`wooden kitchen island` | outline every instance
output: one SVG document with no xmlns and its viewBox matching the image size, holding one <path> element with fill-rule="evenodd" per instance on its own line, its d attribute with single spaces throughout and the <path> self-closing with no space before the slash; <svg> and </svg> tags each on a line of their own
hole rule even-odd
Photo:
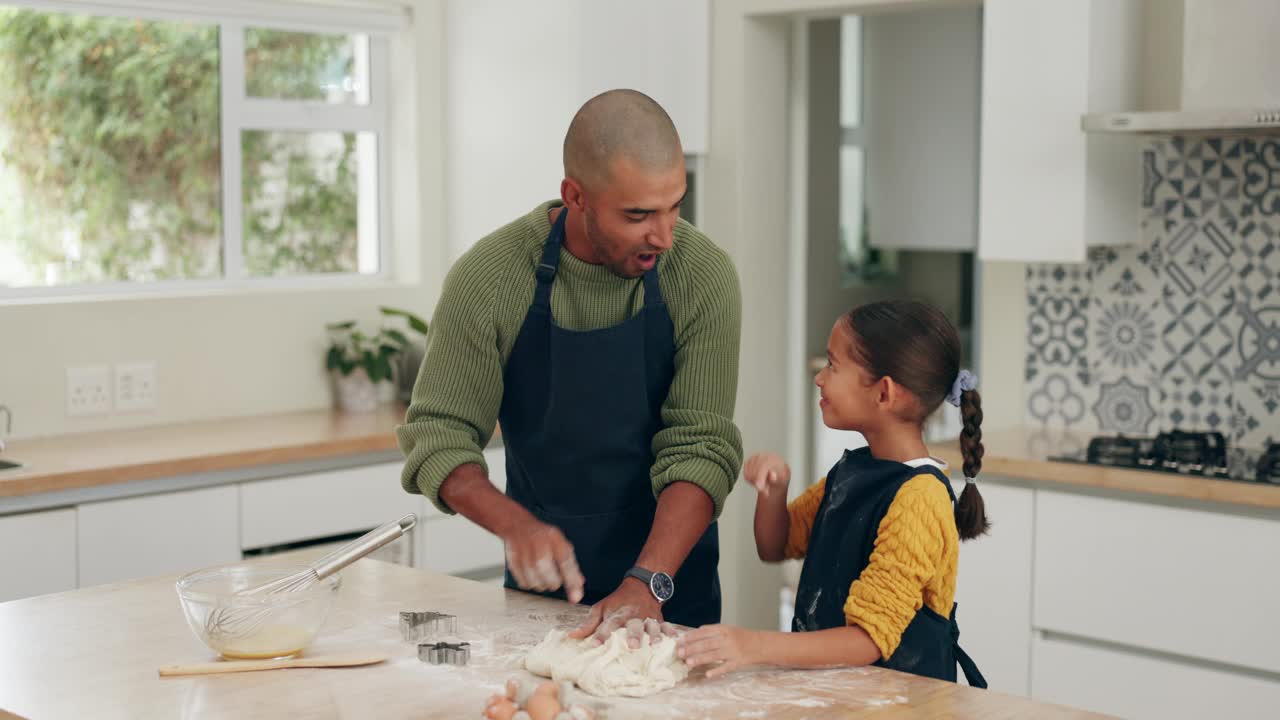
<svg viewBox="0 0 1280 720">
<path fill-rule="evenodd" d="M 0 604 L 0 709 L 31 720 L 50 718 L 479 718 L 485 699 L 519 670 L 524 653 L 552 627 L 573 625 L 585 614 L 582 608 L 447 576 L 364 559 L 345 571 L 330 621 L 307 653 L 316 656 L 348 651 L 389 654 L 389 662 L 364 668 L 290 670 L 160 679 L 156 670 L 162 666 L 212 660 L 211 654 L 187 628 L 170 576 L 115 584 Z M 875 668 L 826 671 L 749 671 L 710 681 L 700 677 L 650 699 L 590 699 L 611 720 L 638 718 L 819 718 L 823 717 L 1080 718 L 1103 716 Z M 458 615 L 460 639 L 473 643 L 472 663 L 466 667 L 432 666 L 417 660 L 416 647 L 399 637 L 398 612 L 411 609 L 444 611 Z"/>
</svg>

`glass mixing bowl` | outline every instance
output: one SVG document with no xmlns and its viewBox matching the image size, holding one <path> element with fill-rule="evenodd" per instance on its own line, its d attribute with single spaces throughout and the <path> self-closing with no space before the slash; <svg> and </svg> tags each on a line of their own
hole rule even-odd
<svg viewBox="0 0 1280 720">
<path fill-rule="evenodd" d="M 297 654 L 310 644 L 325 622 L 340 584 L 339 575 L 333 575 L 302 590 L 239 597 L 238 592 L 307 570 L 307 566 L 297 565 L 264 566 L 232 565 L 193 572 L 180 578 L 175 584 L 188 625 L 199 639 L 214 652 L 231 659 L 259 659 L 288 657 Z"/>
</svg>

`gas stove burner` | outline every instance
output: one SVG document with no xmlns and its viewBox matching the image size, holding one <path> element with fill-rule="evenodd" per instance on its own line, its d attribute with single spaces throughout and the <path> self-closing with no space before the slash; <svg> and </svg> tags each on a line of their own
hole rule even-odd
<svg viewBox="0 0 1280 720">
<path fill-rule="evenodd" d="M 1216 470 L 1226 470 L 1226 438 L 1219 432 L 1189 432 L 1175 430 L 1158 434 L 1153 443 L 1153 458 L 1158 465 L 1169 470 L 1199 474 L 1207 469 Z"/>
<path fill-rule="evenodd" d="M 1275 484 L 1280 484 L 1280 443 L 1271 443 L 1259 459 L 1257 466 L 1257 481 Z"/>
<path fill-rule="evenodd" d="M 1153 443 L 1150 439 L 1134 438 L 1122 436 L 1114 437 L 1095 437 L 1089 443 L 1086 455 L 1088 462 L 1093 464 L 1110 465 L 1130 467 L 1145 463 L 1149 458 Z"/>
<path fill-rule="evenodd" d="M 1052 460 L 1134 469 L 1143 469 L 1222 479 L 1233 479 L 1228 468 L 1226 439 L 1221 432 L 1197 432 L 1174 430 L 1160 433 L 1154 437 L 1098 436 L 1091 440 L 1086 451 L 1072 455 L 1048 458 Z M 1275 459 L 1267 472 L 1280 484 L 1280 449 L 1276 449 Z"/>
</svg>

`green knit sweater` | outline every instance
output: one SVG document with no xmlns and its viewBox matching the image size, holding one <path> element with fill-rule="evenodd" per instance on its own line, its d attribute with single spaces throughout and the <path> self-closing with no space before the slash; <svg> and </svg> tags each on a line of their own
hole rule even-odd
<svg viewBox="0 0 1280 720">
<path fill-rule="evenodd" d="M 482 451 L 495 428 L 503 394 L 504 369 L 536 289 L 535 269 L 551 225 L 546 213 L 560 202 L 548 202 L 480 240 L 451 267 L 433 317 L 424 360 L 404 423 L 396 429 L 400 448 L 407 458 L 401 481 L 407 491 L 424 494 L 446 513 L 452 511 L 438 499 L 441 484 L 456 467 L 470 462 L 485 466 Z M 672 482 L 685 481 L 703 488 L 713 500 L 717 517 L 739 473 L 742 457 L 740 434 L 732 420 L 736 395 L 741 317 L 741 295 L 736 271 L 729 257 L 693 226 L 681 220 L 675 230 L 673 247 L 659 259 L 660 286 L 673 321 L 676 350 L 673 381 L 661 411 L 663 427 L 654 437 L 651 482 L 655 496 Z M 550 300 L 557 325 L 573 330 L 591 330 L 617 325 L 634 315 L 644 305 L 643 279 L 621 279 L 602 266 L 587 264 L 563 249 Z"/>
</svg>

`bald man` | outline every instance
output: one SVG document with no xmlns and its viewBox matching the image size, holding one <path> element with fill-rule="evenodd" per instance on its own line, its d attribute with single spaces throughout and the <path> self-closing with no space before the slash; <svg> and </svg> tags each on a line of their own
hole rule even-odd
<svg viewBox="0 0 1280 720">
<path fill-rule="evenodd" d="M 742 462 L 741 437 L 732 420 L 737 383 L 741 296 L 735 268 L 724 252 L 678 214 L 687 190 L 682 146 L 672 120 L 656 102 L 639 92 L 615 89 L 591 99 L 575 114 L 565 138 L 560 199 L 542 204 L 482 239 L 451 268 L 435 312 L 426 355 L 398 441 L 407 458 L 402 478 L 406 491 L 422 493 L 446 513 L 460 513 L 505 541 L 508 586 L 594 605 L 588 620 L 572 634 L 602 638 L 626 624 L 634 645 L 662 631 L 661 620 L 697 627 L 720 621 L 717 518 Z M 506 494 L 490 483 L 481 450 L 488 440 L 499 420 L 506 454 Z"/>
</svg>

